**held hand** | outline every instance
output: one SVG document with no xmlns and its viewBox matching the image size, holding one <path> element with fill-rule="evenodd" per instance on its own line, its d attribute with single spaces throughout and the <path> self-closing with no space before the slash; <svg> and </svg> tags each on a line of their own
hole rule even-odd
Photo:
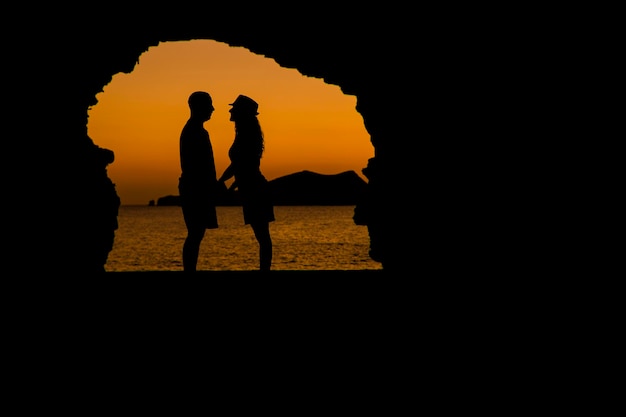
<svg viewBox="0 0 626 417">
<path fill-rule="evenodd" d="M 227 191 L 227 188 L 224 182 L 222 181 L 218 181 L 217 184 L 216 191 L 218 195 L 225 195 Z"/>
</svg>

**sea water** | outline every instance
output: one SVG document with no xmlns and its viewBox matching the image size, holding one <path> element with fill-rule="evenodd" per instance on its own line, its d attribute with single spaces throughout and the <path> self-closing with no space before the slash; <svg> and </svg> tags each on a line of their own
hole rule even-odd
<svg viewBox="0 0 626 417">
<path fill-rule="evenodd" d="M 354 206 L 275 206 L 275 221 L 270 223 L 270 231 L 273 242 L 273 255 L 272 270 L 382 270 L 381 264 L 369 258 L 369 239 L 367 227 L 353 224 Z M 181 208 L 177 206 L 124 206 L 120 207 L 118 219 L 119 227 L 116 231 L 114 245 L 105 266 L 106 271 L 113 272 L 142 271 L 182 271 L 182 248 L 186 233 Z M 258 245 L 250 226 L 244 224 L 241 206 L 217 207 L 219 229 L 207 229 L 201 247 L 197 267 L 198 271 L 233 271 L 258 270 L 259 264 Z"/>
</svg>

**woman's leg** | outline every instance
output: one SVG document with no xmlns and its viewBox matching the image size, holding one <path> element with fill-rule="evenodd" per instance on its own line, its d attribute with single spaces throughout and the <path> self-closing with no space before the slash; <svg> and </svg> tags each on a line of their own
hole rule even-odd
<svg viewBox="0 0 626 417">
<path fill-rule="evenodd" d="M 259 258 L 260 262 L 259 267 L 261 271 L 269 271 L 271 268 L 273 252 L 272 242 L 268 222 L 261 223 L 251 224 L 254 234 L 259 244 Z"/>
</svg>

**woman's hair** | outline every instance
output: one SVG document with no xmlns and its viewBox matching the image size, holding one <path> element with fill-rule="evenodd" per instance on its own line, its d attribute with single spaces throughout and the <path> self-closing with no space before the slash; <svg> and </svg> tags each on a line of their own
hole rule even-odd
<svg viewBox="0 0 626 417">
<path fill-rule="evenodd" d="M 235 121 L 235 140 L 241 141 L 240 143 L 247 147 L 250 147 L 250 151 L 253 151 L 260 159 L 264 151 L 264 136 L 259 122 L 256 116 L 249 116 L 251 117 L 239 118 Z"/>
</svg>

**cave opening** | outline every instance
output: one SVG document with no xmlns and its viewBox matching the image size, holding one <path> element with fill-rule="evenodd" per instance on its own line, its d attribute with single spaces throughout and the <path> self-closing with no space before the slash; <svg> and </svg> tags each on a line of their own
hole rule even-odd
<svg viewBox="0 0 626 417">
<path fill-rule="evenodd" d="M 327 84 L 322 80 L 304 76 L 294 69 L 283 68 L 272 59 L 257 55 L 242 47 L 234 47 L 207 39 L 190 41 L 164 42 L 141 54 L 133 72 L 116 74 L 97 97 L 98 103 L 89 109 L 88 133 L 96 145 L 113 150 L 117 158 L 108 168 L 109 176 L 115 184 L 123 206 L 146 206 L 160 197 L 177 193 L 177 181 L 179 176 L 178 141 L 180 130 L 189 114 L 185 99 L 192 90 L 207 90 L 213 95 L 216 112 L 205 125 L 211 136 L 219 175 L 227 164 L 226 155 L 233 138 L 233 125 L 228 119 L 228 105 L 240 93 L 255 97 L 260 104 L 260 119 L 266 138 L 267 151 L 262 162 L 262 170 L 269 180 L 303 170 L 326 174 L 354 171 L 363 178 L 361 170 L 375 153 L 360 115 L 356 110 L 356 98 L 343 93 L 338 86 Z M 366 248 L 369 243 L 365 228 L 352 224 L 348 227 L 356 229 Z M 116 245 L 122 244 L 122 230 L 117 230 Z M 378 268 L 379 264 L 369 260 L 367 269 Z M 179 252 L 181 242 L 173 241 Z M 109 259 L 114 261 L 116 246 Z M 148 258 L 155 254 L 144 253 Z M 369 259 L 365 248 L 364 256 Z"/>
</svg>

